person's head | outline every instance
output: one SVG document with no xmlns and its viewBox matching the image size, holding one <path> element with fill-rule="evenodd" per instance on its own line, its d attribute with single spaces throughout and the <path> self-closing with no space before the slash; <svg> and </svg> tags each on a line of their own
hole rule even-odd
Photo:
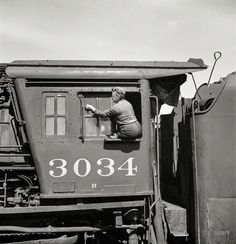
<svg viewBox="0 0 236 244">
<path fill-rule="evenodd" d="M 121 100 L 124 99 L 125 96 L 125 92 L 123 88 L 121 87 L 115 87 L 113 88 L 112 89 L 112 98 L 115 103 L 116 103 Z"/>
</svg>

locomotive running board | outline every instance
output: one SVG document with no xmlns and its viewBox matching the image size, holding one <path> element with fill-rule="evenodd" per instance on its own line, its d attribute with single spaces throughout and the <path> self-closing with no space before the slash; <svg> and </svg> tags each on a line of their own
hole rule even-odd
<svg viewBox="0 0 236 244">
<path fill-rule="evenodd" d="M 106 228 L 100 228 L 88 226 L 82 226 L 62 227 L 55 227 L 51 226 L 43 227 L 32 227 L 12 226 L 0 226 L 0 232 L 10 232 L 29 233 L 66 233 L 91 232 L 95 232 L 106 231 L 112 229 L 112 228 L 113 227 L 109 226 Z M 132 224 L 130 225 L 124 225 L 114 227 L 117 229 L 134 229 L 132 230 L 145 227 L 141 224 Z"/>
<path fill-rule="evenodd" d="M 62 236 L 58 238 L 48 239 L 31 240 L 27 241 L 13 242 L 10 243 L 12 244 L 73 244 L 77 243 L 78 239 L 78 235 L 73 236 L 69 237 L 68 238 L 65 234 L 65 236 Z"/>
<path fill-rule="evenodd" d="M 0 208 L 0 215 L 11 214 L 24 214 L 37 213 L 58 212 L 82 211 L 87 210 L 95 210 L 110 209 L 136 207 L 141 207 L 145 205 L 145 201 L 144 200 L 141 200 L 137 201 L 128 201 L 122 202 L 96 203 L 88 204 L 68 205 L 48 206 L 27 207 L 7 208 Z"/>
</svg>

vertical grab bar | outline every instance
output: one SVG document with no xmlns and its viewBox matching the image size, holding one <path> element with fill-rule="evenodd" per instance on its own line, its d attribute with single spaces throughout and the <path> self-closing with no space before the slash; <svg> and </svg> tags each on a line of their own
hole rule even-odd
<svg viewBox="0 0 236 244">
<path fill-rule="evenodd" d="M 193 142 L 194 150 L 194 156 L 193 154 L 194 160 L 194 169 L 193 167 L 194 173 L 194 181 L 195 197 L 194 195 L 195 203 L 195 207 L 194 205 L 195 211 L 195 215 L 197 220 L 196 222 L 195 233 L 197 242 L 196 243 L 200 244 L 200 208 L 199 203 L 200 205 L 199 196 L 199 192 L 198 173 L 197 149 L 196 140 L 196 133 L 195 108 L 195 104 L 196 100 L 193 100 L 192 103 L 192 120 L 193 132 L 193 136 L 194 144 Z"/>
<path fill-rule="evenodd" d="M 78 94 L 78 97 L 80 101 L 81 107 L 82 124 L 82 127 L 81 132 L 82 130 L 80 137 L 79 135 L 79 139 L 81 139 L 84 144 L 84 137 L 85 139 L 84 132 L 84 101 L 83 97 L 84 98 L 82 94 Z"/>
<path fill-rule="evenodd" d="M 12 88 L 10 91 L 10 97 L 12 104 L 13 109 L 15 117 L 15 119 L 19 125 L 19 129 L 22 137 L 22 142 L 23 144 L 28 142 L 26 134 L 24 129 L 25 123 L 25 122 L 23 119 L 22 121 L 20 109 L 17 101 L 17 96 L 15 90 Z M 19 143 L 18 141 L 17 143 Z"/>
<path fill-rule="evenodd" d="M 154 99 L 156 104 L 155 127 L 156 147 L 155 152 L 156 150 L 156 162 L 154 162 L 153 172 L 154 182 L 154 192 L 155 200 L 151 207 L 152 209 L 155 205 L 155 209 L 156 213 L 154 219 L 154 223 L 156 231 L 156 238 L 157 244 L 167 244 L 166 240 L 167 236 L 167 226 L 164 217 L 164 213 L 160 189 L 160 166 L 159 143 L 158 122 L 158 116 L 159 112 L 158 103 L 158 98 L 155 96 L 150 96 L 150 99 Z"/>
</svg>

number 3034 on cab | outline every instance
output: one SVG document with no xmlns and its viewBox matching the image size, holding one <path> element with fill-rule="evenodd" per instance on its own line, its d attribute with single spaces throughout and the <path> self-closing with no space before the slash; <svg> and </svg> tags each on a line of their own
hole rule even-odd
<svg viewBox="0 0 236 244">
<path fill-rule="evenodd" d="M 96 172 L 99 176 L 105 177 L 112 176 L 115 172 L 116 171 L 123 171 L 126 177 L 127 176 L 134 176 L 137 174 L 138 168 L 134 161 L 135 157 L 131 157 L 123 163 L 121 165 L 117 166 L 118 162 L 117 164 L 113 159 L 109 158 L 102 158 L 98 159 L 96 163 L 97 167 Z M 53 177 L 59 178 L 60 177 L 67 176 L 66 175 L 70 169 L 68 167 L 67 161 L 64 159 L 53 159 L 49 162 L 49 166 L 53 169 L 49 170 L 49 175 Z M 92 169 L 91 162 L 88 160 L 84 158 L 78 158 L 73 165 L 73 171 L 77 176 L 81 177 L 85 177 L 89 175 Z"/>
</svg>

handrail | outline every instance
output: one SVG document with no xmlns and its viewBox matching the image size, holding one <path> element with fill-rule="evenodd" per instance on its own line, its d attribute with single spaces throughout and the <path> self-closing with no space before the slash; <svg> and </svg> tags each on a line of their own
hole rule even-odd
<svg viewBox="0 0 236 244">
<path fill-rule="evenodd" d="M 86 226 L 76 227 L 55 227 L 51 226 L 45 227 L 31 227 L 13 226 L 0 226 L 0 232 L 11 231 L 17 232 L 36 233 L 50 233 L 69 232 L 82 232 L 93 231 L 91 232 L 101 231 L 101 229 L 99 228 Z"/>
<path fill-rule="evenodd" d="M 15 96 L 15 92 L 14 94 L 13 91 L 10 91 L 10 98 L 12 102 L 12 106 L 14 111 L 16 121 L 21 125 L 26 123 L 24 122 L 26 121 L 20 120 L 20 118 L 18 117 L 18 113 L 15 103 L 15 98 L 14 100 Z"/>
<path fill-rule="evenodd" d="M 84 137 L 84 104 L 83 95 L 82 94 L 78 94 L 78 97 L 80 101 L 82 114 L 82 133 L 79 137 L 79 139 L 81 139 L 84 144 L 85 135 Z"/>
<path fill-rule="evenodd" d="M 10 121 L 11 126 L 13 131 L 13 135 L 14 134 L 17 145 L 20 145 L 21 144 L 19 138 L 17 134 L 17 129 L 16 131 L 15 123 L 12 122 L 14 122 L 14 118 L 13 117 Z"/>
<path fill-rule="evenodd" d="M 198 174 L 197 169 L 198 171 L 197 162 L 197 153 L 196 136 L 196 126 L 194 106 L 196 100 L 193 100 L 192 103 L 192 112 L 193 130 L 193 136 L 194 144 L 193 142 L 194 150 L 194 169 L 193 167 L 194 173 L 194 179 L 195 197 L 195 214 L 197 219 L 196 224 L 196 230 L 195 228 L 196 235 L 196 239 L 198 244 L 200 244 L 200 229 L 199 225 L 200 223 L 200 219 L 199 198 L 199 191 L 198 178 Z"/>
<path fill-rule="evenodd" d="M 215 60 L 211 71 L 207 85 L 209 86 L 212 75 L 217 61 L 221 58 L 222 54 L 221 52 L 217 51 L 214 53 L 214 58 Z"/>
<path fill-rule="evenodd" d="M 27 124 L 26 123 L 25 121 L 20 118 L 21 114 L 19 106 L 17 102 L 17 98 L 16 93 L 12 86 L 11 86 L 9 90 L 10 96 L 10 100 L 11 100 L 14 113 L 14 119 L 19 125 L 19 129 L 22 137 L 21 139 L 23 144 L 27 142 L 27 138 L 23 125 Z M 14 126 L 12 125 L 13 130 L 14 130 Z M 20 142 L 18 141 L 16 142 L 20 144 Z"/>
<path fill-rule="evenodd" d="M 36 233 L 51 233 L 70 232 L 95 232 L 105 230 L 109 230 L 110 227 L 106 228 L 100 228 L 88 226 L 82 226 L 60 227 L 56 227 L 49 225 L 51 226 L 43 227 L 32 227 L 12 226 L 0 226 L 0 232 L 11 231 L 17 232 Z M 120 229 L 132 229 L 143 228 L 143 225 L 139 224 L 140 225 L 124 225 L 118 226 L 115 228 Z"/>
<path fill-rule="evenodd" d="M 155 205 L 155 210 L 156 212 L 154 220 L 154 224 L 156 225 L 156 234 L 157 244 L 167 244 L 166 240 L 167 236 L 167 229 L 164 217 L 164 215 L 161 196 L 160 189 L 160 179 L 159 162 L 160 164 L 159 158 L 160 160 L 159 153 L 159 143 L 158 129 L 157 120 L 159 112 L 158 105 L 158 98 L 155 96 L 150 96 L 150 98 L 155 100 L 156 104 L 155 128 L 156 136 L 156 159 L 153 165 L 153 169 L 154 187 L 154 192 L 155 200 L 152 204 L 150 208 L 153 208 Z"/>
<path fill-rule="evenodd" d="M 154 166 L 155 172 L 155 177 L 159 178 L 157 180 L 158 183 L 157 190 L 159 185 L 160 187 L 160 181 L 159 177 L 157 177 L 159 174 L 159 152 L 158 143 L 156 143 L 156 153 L 155 157 L 156 155 L 155 168 Z M 156 118 L 158 115 L 158 98 L 155 96 L 150 96 L 150 98 L 155 100 L 156 104 Z M 157 124 L 156 126 L 157 121 L 155 121 L 155 130 L 157 133 Z M 160 196 L 160 190 L 158 193 L 158 199 Z M 156 138 L 157 140 L 159 139 L 157 138 Z"/>
</svg>

